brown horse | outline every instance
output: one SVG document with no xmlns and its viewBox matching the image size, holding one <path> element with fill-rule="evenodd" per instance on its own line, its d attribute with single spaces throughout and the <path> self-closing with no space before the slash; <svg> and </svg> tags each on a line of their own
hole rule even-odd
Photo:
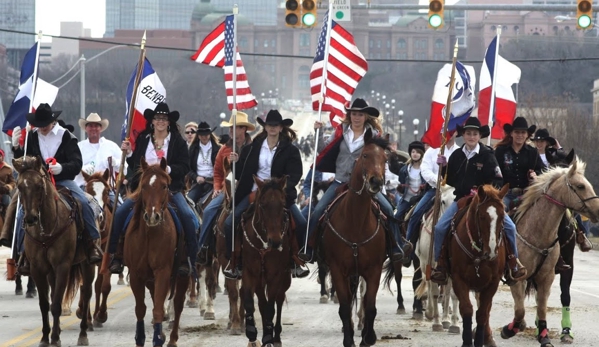
<svg viewBox="0 0 599 347">
<path fill-rule="evenodd" d="M 506 259 L 506 244 L 503 232 L 503 225 L 505 210 L 502 200 L 508 191 L 510 185 L 506 185 L 499 191 L 489 185 L 479 186 L 477 192 L 473 197 L 463 216 L 459 211 L 455 220 L 457 224 L 452 231 L 452 236 L 449 244 L 450 270 L 454 292 L 459 301 L 459 308 L 463 323 L 463 329 L 462 334 L 463 346 L 473 346 L 472 326 L 473 308 L 470 299 L 470 291 L 477 292 L 478 302 L 476 316 L 476 330 L 474 338 L 474 346 L 478 347 L 495 345 L 493 339 L 489 322 L 489 318 L 493 299 L 503 275 Z"/>
<path fill-rule="evenodd" d="M 135 201 L 132 220 L 127 227 L 124 248 L 124 260 L 130 271 L 130 286 L 136 301 L 135 311 L 137 322 L 135 340 L 137 346 L 143 346 L 145 342 L 144 318 L 146 313 L 145 296 L 145 286 L 149 289 L 153 302 L 153 346 L 163 346 L 165 337 L 162 328 L 162 323 L 164 319 L 164 304 L 170 289 L 177 242 L 177 234 L 174 221 L 167 207 L 170 197 L 169 186 L 171 179 L 166 170 L 166 160 L 162 158 L 159 165 L 148 165 L 143 157 L 140 166 L 141 175 L 138 189 L 129 197 Z M 168 346 L 176 346 L 180 316 L 183 309 L 186 291 L 189 283 L 189 277 L 177 277 L 174 301 L 175 311 L 175 319 Z"/>
<path fill-rule="evenodd" d="M 289 213 L 285 208 L 285 195 L 286 177 L 262 181 L 254 175 L 254 181 L 258 187 L 255 202 L 244 214 L 240 225 L 243 233 L 242 257 L 244 262 L 243 268 L 242 289 L 243 306 L 245 310 L 246 335 L 251 345 L 257 338 L 257 331 L 254 318 L 254 293 L 257 297 L 259 308 L 262 318 L 263 331 L 262 344 L 268 346 L 281 343 L 282 323 L 281 325 L 282 307 L 288 290 L 291 284 L 291 274 L 289 270 L 289 262 L 291 258 L 290 223 Z M 273 327 L 273 320 L 275 316 L 275 304 L 276 306 L 276 321 Z"/>
<path fill-rule="evenodd" d="M 344 333 L 343 346 L 348 347 L 354 345 L 354 328 L 351 322 L 352 304 L 356 296 L 359 276 L 363 277 L 366 284 L 366 292 L 362 299 L 365 311 L 364 327 L 362 331 L 362 346 L 374 345 L 376 341 L 376 334 L 374 330 L 374 320 L 376 316 L 376 297 L 379 286 L 383 265 L 386 257 L 386 238 L 382 218 L 379 210 L 373 211 L 373 197 L 384 187 L 387 140 L 374 138 L 370 129 L 364 135 L 364 146 L 354 166 L 348 186 L 349 191 L 325 212 L 324 221 L 318 246 L 331 273 L 333 286 L 335 287 L 340 306 L 339 311 Z M 387 272 L 393 271 L 389 265 Z"/>
<path fill-rule="evenodd" d="M 517 242 L 520 262 L 529 270 L 527 281 L 521 281 L 510 287 L 514 301 L 514 318 L 512 322 L 502 328 L 501 337 L 505 339 L 512 337 L 526 326 L 524 321 L 525 315 L 524 300 L 526 295 L 536 290 L 536 297 L 537 309 L 536 313 L 538 334 L 536 339 L 542 347 L 553 346 L 549 337 L 547 321 L 547 303 L 553 281 L 555 277 L 554 269 L 560 253 L 558 242 L 558 229 L 561 221 L 567 209 L 585 216 L 595 223 L 599 220 L 599 198 L 585 176 L 585 163 L 576 158 L 568 168 L 556 168 L 550 169 L 536 178 L 535 183 L 530 186 L 523 195 L 522 202 L 518 208 L 515 217 L 515 221 L 518 233 Z"/>
<path fill-rule="evenodd" d="M 24 221 L 25 235 L 24 246 L 30 262 L 32 276 L 37 286 L 39 294 L 39 303 L 43 324 L 40 346 L 60 346 L 60 319 L 63 297 L 69 302 L 75 295 L 82 279 L 81 291 L 83 312 L 87 312 L 92 292 L 92 284 L 94 277 L 94 266 L 88 263 L 84 251 L 77 243 L 78 233 L 84 228 L 76 223 L 70 208 L 62 199 L 50 179 L 49 174 L 43 169 L 41 158 L 28 156 L 11 161 L 19 173 L 17 184 L 24 212 Z M 88 345 L 87 331 L 88 327 L 87 316 L 81 320 L 78 345 Z M 48 314 L 50 310 L 54 319 L 51 329 Z M 51 290 L 51 305 L 49 301 L 49 290 Z"/>
</svg>

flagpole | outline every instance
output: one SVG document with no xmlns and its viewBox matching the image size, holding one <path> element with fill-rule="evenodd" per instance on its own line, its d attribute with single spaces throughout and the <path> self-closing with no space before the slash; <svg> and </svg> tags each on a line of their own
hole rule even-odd
<svg viewBox="0 0 599 347">
<path fill-rule="evenodd" d="M 32 82 L 31 94 L 29 95 L 30 99 L 29 107 L 28 112 L 32 111 L 35 93 L 35 91 L 37 84 L 37 79 L 39 60 L 41 43 L 42 35 L 42 30 L 38 31 L 36 46 L 36 54 L 34 66 L 34 71 L 32 77 L 33 81 Z M 11 248 L 11 256 L 13 252 L 15 256 L 19 256 L 15 252 L 16 237 L 15 237 L 18 226 L 16 219 L 13 228 L 13 238 Z M 27 156 L 28 139 L 29 133 L 27 130 L 28 121 L 26 124 L 25 128 L 21 131 L 25 131 L 25 135 L 23 159 Z M 20 208 L 20 194 L 17 194 L 17 200 L 15 216 L 18 215 Z"/>
<path fill-rule="evenodd" d="M 326 27 L 327 29 L 326 34 L 325 49 L 323 63 L 320 94 L 319 99 L 318 116 L 319 120 L 322 124 L 322 109 L 326 92 L 327 68 L 331 35 L 332 23 L 332 11 L 333 1 L 329 1 L 329 6 Z M 310 193 L 309 198 L 311 199 L 313 191 L 316 167 L 316 165 L 318 142 L 320 134 L 320 128 L 316 128 L 315 141 L 314 140 L 315 145 L 314 156 L 312 166 L 312 173 L 310 183 Z M 312 204 L 310 199 L 308 206 L 308 215 L 305 235 L 304 252 L 307 250 L 308 236 L 308 231 L 310 227 L 310 221 L 312 209 Z"/>
<path fill-rule="evenodd" d="M 435 237 L 434 228 L 438 221 L 439 217 L 440 209 L 441 191 L 440 191 L 442 180 L 442 169 L 440 166 L 437 177 L 435 196 L 432 221 L 433 232 L 431 234 L 431 239 L 429 247 L 428 262 L 425 273 L 427 281 L 431 278 L 434 238 Z M 443 156 L 445 151 L 448 124 L 451 115 L 451 111 L 453 94 L 453 89 L 455 82 L 455 73 L 457 61 L 458 43 L 456 39 L 453 57 L 451 74 L 447 99 L 443 128 L 443 138 L 440 150 L 440 155 Z"/>
<path fill-rule="evenodd" d="M 237 33 L 237 23 L 238 7 L 235 3 L 233 7 L 233 49 L 232 64 L 233 68 L 232 70 L 233 96 L 232 108 L 233 126 L 233 130 L 232 153 L 236 153 L 236 141 L 235 137 L 236 131 L 236 124 L 237 106 L 236 102 L 237 92 L 236 84 L 237 78 L 236 74 L 237 70 L 237 43 L 236 39 Z M 231 241 L 232 243 L 231 248 L 232 252 L 231 258 L 235 251 L 235 190 L 236 168 L 236 162 L 232 167 L 232 173 L 233 175 L 231 185 L 232 213 L 231 211 L 232 221 L 232 236 Z"/>
<path fill-rule="evenodd" d="M 492 133 L 492 129 L 494 124 L 494 120 L 495 94 L 495 90 L 497 77 L 496 72 L 497 74 L 497 69 L 499 62 L 498 55 L 500 38 L 502 29 L 501 30 L 501 26 L 498 26 L 497 31 L 497 36 L 495 54 L 494 61 L 495 61 L 493 69 L 492 81 L 491 90 L 491 97 L 490 104 L 488 125 L 491 132 L 487 139 L 487 145 L 491 144 Z"/>
<path fill-rule="evenodd" d="M 137 98 L 138 90 L 145 63 L 145 56 L 146 52 L 145 48 L 146 40 L 146 33 L 145 30 L 142 39 L 141 38 L 140 52 L 132 93 L 131 101 L 129 106 L 127 118 L 127 127 L 125 135 L 125 141 L 130 141 L 130 137 Z M 122 149 L 121 160 L 119 168 L 115 191 L 115 200 L 112 213 L 113 217 L 116 213 L 121 186 L 124 178 L 124 164 L 127 157 L 127 151 Z M 115 219 L 114 217 L 108 231 L 106 245 L 105 247 L 101 266 L 100 273 L 106 273 L 108 268 L 108 250 L 110 243 L 110 239 Z"/>
</svg>

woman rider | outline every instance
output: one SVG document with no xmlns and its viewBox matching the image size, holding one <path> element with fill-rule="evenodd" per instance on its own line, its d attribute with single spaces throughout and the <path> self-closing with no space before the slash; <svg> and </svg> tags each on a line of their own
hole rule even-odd
<svg viewBox="0 0 599 347">
<path fill-rule="evenodd" d="M 189 171 L 189 155 L 186 143 L 180 133 L 176 122 L 179 118 L 179 111 L 170 111 L 167 103 L 159 103 L 154 110 L 146 109 L 144 115 L 146 122 L 146 129 L 138 135 L 134 151 L 131 150 L 131 142 L 123 141 L 121 149 L 126 150 L 128 167 L 127 180 L 133 192 L 137 189 L 141 173 L 139 169 L 142 157 L 150 165 L 158 164 L 162 158 L 166 158 L 167 164 L 167 171 L 172 179 L 169 188 L 172 194 L 171 201 L 176 206 L 183 228 L 187 250 L 187 254 L 194 265 L 197 252 L 197 246 L 196 231 L 199 227 L 199 223 L 194 213 L 182 193 L 184 187 L 184 177 Z M 110 238 L 109 252 L 112 256 L 110 267 L 111 273 L 120 273 L 123 267 L 122 259 L 115 256 L 120 236 L 124 231 L 126 219 L 136 203 L 130 199 L 125 199 L 117 209 Z M 188 263 L 181 264 L 177 272 L 182 276 L 189 276 L 190 269 Z"/>
<path fill-rule="evenodd" d="M 367 129 L 371 129 L 374 133 L 379 134 L 383 132 L 378 122 L 379 110 L 369 106 L 364 99 L 356 98 L 350 108 L 346 108 L 346 116 L 336 130 L 335 135 L 330 137 L 325 143 L 323 139 L 323 133 L 319 131 L 318 148 L 319 154 L 316 165 L 316 169 L 322 172 L 330 172 L 335 173 L 335 178 L 312 212 L 309 221 L 309 228 L 306 237 L 310 238 L 319 220 L 326 208 L 335 199 L 337 187 L 349 181 L 354 163 L 360 154 L 364 144 L 364 134 Z M 380 191 L 375 197 L 379 204 L 382 211 L 388 218 L 392 235 L 399 235 L 399 225 L 393 216 L 393 207 Z M 411 252 L 411 243 L 404 244 L 401 238 L 393 242 L 393 253 L 391 257 L 394 262 L 400 261 Z M 299 255 L 303 261 L 312 261 L 312 250 L 309 246 L 304 252 Z M 315 130 L 321 128 L 323 124 L 317 120 L 314 125 Z"/>
<path fill-rule="evenodd" d="M 190 164 L 191 171 L 187 175 L 188 180 L 193 184 L 187 195 L 196 205 L 201 198 L 212 189 L 213 176 L 215 160 L 220 147 L 208 123 L 204 122 L 200 122 L 196 130 L 196 134 L 189 148 Z"/>
</svg>

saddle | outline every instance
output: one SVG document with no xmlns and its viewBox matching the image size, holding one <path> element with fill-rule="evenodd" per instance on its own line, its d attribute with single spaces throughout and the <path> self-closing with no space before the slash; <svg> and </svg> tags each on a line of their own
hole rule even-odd
<svg viewBox="0 0 599 347">
<path fill-rule="evenodd" d="M 75 222 L 77 226 L 78 238 L 81 238 L 82 232 L 84 228 L 82 208 L 78 201 L 72 196 L 71 190 L 65 187 L 57 187 L 58 189 L 59 196 L 61 200 L 70 212 L 69 218 L 74 222 Z"/>
</svg>

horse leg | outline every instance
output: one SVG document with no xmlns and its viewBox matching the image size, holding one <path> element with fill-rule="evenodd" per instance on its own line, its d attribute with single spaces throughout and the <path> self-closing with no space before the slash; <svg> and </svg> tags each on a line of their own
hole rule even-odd
<svg viewBox="0 0 599 347">
<path fill-rule="evenodd" d="M 186 295 L 187 290 L 190 285 L 195 286 L 195 282 L 192 276 L 186 277 L 182 277 L 180 276 L 176 278 L 176 283 L 174 299 L 174 312 L 173 316 L 174 318 L 171 333 L 167 347 L 177 347 L 177 343 L 179 336 L 178 331 L 180 323 L 180 319 L 184 306 Z"/>
<path fill-rule="evenodd" d="M 87 330 L 92 326 L 91 322 L 90 305 L 92 294 L 92 287 L 94 282 L 95 272 L 95 265 L 89 264 L 86 261 L 76 266 L 81 270 L 82 284 L 80 288 L 81 308 L 82 315 L 80 327 L 80 332 L 77 344 L 79 346 L 86 346 L 90 344 L 87 337 Z"/>
<path fill-rule="evenodd" d="M 93 327 L 101 327 L 102 325 L 101 323 L 97 322 L 96 318 L 98 314 L 100 308 L 101 298 L 101 293 L 104 276 L 98 269 L 98 273 L 93 286 L 95 299 L 95 303 L 94 310 L 92 316 L 94 319 L 93 323 Z"/>
<path fill-rule="evenodd" d="M 52 292 L 52 301 L 50 307 L 50 311 L 53 317 L 53 324 L 50 339 L 51 345 L 60 346 L 60 335 L 61 331 L 60 326 L 60 318 L 62 311 L 62 306 L 69 279 L 70 264 L 66 263 L 60 265 L 55 269 L 55 273 L 48 276 Z"/>
<path fill-rule="evenodd" d="M 450 278 L 448 284 L 446 287 L 445 295 L 449 298 L 451 294 L 452 307 L 451 318 L 451 324 L 449 327 L 448 332 L 458 334 L 460 333 L 459 320 L 459 301 L 452 287 L 451 282 Z"/>
<path fill-rule="evenodd" d="M 130 277 L 130 287 L 134 296 L 135 300 L 135 312 L 137 320 L 135 334 L 135 341 L 137 347 L 143 347 L 145 343 L 146 334 L 145 336 L 144 317 L 145 317 L 147 308 L 145 304 L 145 279 L 139 277 L 135 275 Z"/>
<path fill-rule="evenodd" d="M 189 299 L 186 304 L 188 308 L 196 308 L 198 307 L 197 298 L 197 290 L 196 281 L 193 277 L 189 282 Z"/>
<path fill-rule="evenodd" d="M 230 335 L 241 335 L 241 324 L 242 316 L 240 310 L 240 298 L 239 281 L 225 278 L 225 288 L 228 293 L 229 305 L 229 315 Z"/>
<path fill-rule="evenodd" d="M 206 282 L 205 276 L 208 271 L 207 267 L 201 266 L 198 272 L 198 306 L 200 311 L 200 315 L 204 317 L 206 310 L 206 297 L 207 293 Z"/>
<path fill-rule="evenodd" d="M 38 300 L 42 318 L 42 337 L 40 341 L 39 347 L 45 347 L 49 346 L 49 334 L 51 330 L 49 319 L 49 314 L 50 304 L 48 299 L 49 297 L 49 284 L 44 273 L 36 267 L 31 267 L 31 274 L 30 278 L 34 278 L 37 286 L 39 295 Z"/>
<path fill-rule="evenodd" d="M 429 299 L 431 302 L 430 308 L 433 310 L 429 311 L 428 308 L 426 312 L 426 317 L 428 320 L 432 320 L 432 330 L 436 332 L 440 332 L 444 331 L 444 326 L 442 322 L 441 316 L 439 312 L 439 305 L 440 291 L 441 287 L 437 284 L 430 282 L 430 288 Z M 446 296 L 446 292 L 445 290 L 442 299 L 442 304 L 445 300 Z M 445 311 L 443 315 L 445 316 Z M 444 287 L 447 288 L 447 286 Z"/>
<path fill-rule="evenodd" d="M 281 321 L 282 315 L 282 310 L 283 304 L 285 300 L 285 293 L 281 291 L 278 294 L 276 298 L 276 320 L 274 330 L 274 336 L 273 340 L 275 347 L 281 347 L 282 345 L 281 341 L 282 325 Z"/>
<path fill-rule="evenodd" d="M 170 289 L 170 268 L 166 268 L 153 271 L 155 278 L 154 284 L 153 307 L 152 313 L 153 313 L 154 330 L 153 335 L 153 346 L 155 347 L 164 345 L 165 339 L 165 334 L 163 333 L 162 324 L 165 319 L 165 314 L 164 305 Z M 186 293 L 186 289 L 183 294 L 185 298 Z"/>
<path fill-rule="evenodd" d="M 537 338 L 541 345 L 540 347 L 551 346 L 551 341 L 549 337 L 547 323 L 547 305 L 548 299 L 550 295 L 551 285 L 554 279 L 554 274 L 552 270 L 548 275 L 543 278 L 544 283 L 540 283 L 537 287 L 536 301 L 537 305 L 537 315 L 538 319 L 537 328 L 538 333 Z"/>
<path fill-rule="evenodd" d="M 462 347 L 468 347 L 472 346 L 473 339 L 472 334 L 472 327 L 473 307 L 470 300 L 468 287 L 461 283 L 454 280 L 453 285 L 456 294 L 459 300 L 459 310 L 462 318 L 463 324 L 462 338 L 463 342 Z"/>
<path fill-rule="evenodd" d="M 352 295 L 347 278 L 341 275 L 341 271 L 335 268 L 331 267 L 330 270 L 332 278 L 332 282 L 336 289 L 340 307 L 338 313 L 342 322 L 344 338 L 343 339 L 343 347 L 349 347 L 354 346 L 354 329 L 351 321 L 352 311 Z"/>
<path fill-rule="evenodd" d="M 273 343 L 274 335 L 274 327 L 273 322 L 275 311 L 275 302 L 272 291 L 269 286 L 268 293 L 265 293 L 266 288 L 260 288 L 256 291 L 256 295 L 258 299 L 259 310 L 262 318 L 263 331 L 262 344 L 264 346 L 268 345 Z"/>
<path fill-rule="evenodd" d="M 571 332 L 572 328 L 572 324 L 570 316 L 570 305 L 571 301 L 570 288 L 573 276 L 574 266 L 573 258 L 575 245 L 573 241 L 561 248 L 561 253 L 564 261 L 572 267 L 570 270 L 560 273 L 560 285 L 561 293 L 560 298 L 562 306 L 562 315 L 561 324 L 562 330 L 560 336 L 561 341 L 568 344 L 573 343 L 574 339 L 573 333 Z"/>
<path fill-rule="evenodd" d="M 326 282 L 328 271 L 324 264 L 319 264 L 318 267 L 318 279 L 320 286 L 320 304 L 324 304 L 328 303 L 329 299 L 328 291 L 327 290 L 326 286 Z"/>
<path fill-rule="evenodd" d="M 514 300 L 514 318 L 512 322 L 502 328 L 501 335 L 502 339 L 508 339 L 514 336 L 521 330 L 525 328 L 525 326 L 522 326 L 525 314 L 525 309 L 524 304 L 526 281 L 520 281 L 510 287 L 511 293 Z"/>
<path fill-rule="evenodd" d="M 244 282 L 241 295 L 245 312 L 245 328 L 246 336 L 251 344 L 256 342 L 257 338 L 257 329 L 255 324 L 254 315 L 255 309 L 254 302 L 254 298 L 253 283 L 246 283 Z M 264 315 L 262 318 L 265 319 Z"/>
<path fill-rule="evenodd" d="M 492 300 L 497 290 L 498 282 L 496 286 L 491 286 L 485 290 L 480 292 L 478 306 L 476 313 L 476 321 L 477 325 L 474 340 L 474 347 L 480 347 L 494 345 L 494 342 L 490 325 L 490 314 L 492 306 Z"/>
<path fill-rule="evenodd" d="M 394 270 L 395 280 L 397 288 L 397 302 L 398 306 L 396 312 L 396 314 L 405 314 L 406 312 L 404 305 L 404 300 L 402 295 L 401 286 L 402 277 L 403 277 L 402 271 L 402 267 L 403 267 L 401 262 L 398 262 L 393 264 Z M 413 309 L 416 310 L 416 301 L 414 301 Z"/>
<path fill-rule="evenodd" d="M 16 274 L 15 277 L 15 286 L 16 284 L 15 291 L 15 295 L 23 295 L 22 278 L 23 277 L 19 274 Z"/>
<path fill-rule="evenodd" d="M 357 311 L 358 320 L 358 324 L 357 329 L 361 332 L 364 327 L 364 318 L 365 314 L 364 303 L 364 297 L 366 290 L 366 284 L 365 280 L 361 277 L 359 277 L 359 286 L 358 284 L 359 291 L 358 312 Z M 352 294 L 357 297 L 357 293 Z"/>
<path fill-rule="evenodd" d="M 376 343 L 377 337 L 374 328 L 374 322 L 377 314 L 376 303 L 376 297 L 380 281 L 382 268 L 379 267 L 374 269 L 368 273 L 364 279 L 366 286 L 366 291 L 362 299 L 365 312 L 364 327 L 362 331 L 362 340 L 360 346 L 371 346 Z"/>
<path fill-rule="evenodd" d="M 125 284 L 123 272 L 121 272 L 118 274 L 118 278 L 117 285 L 123 285 Z"/>
<path fill-rule="evenodd" d="M 205 270 L 206 279 L 205 277 L 206 302 L 206 306 L 204 316 L 204 320 L 215 320 L 214 301 L 216 297 L 216 277 L 214 272 L 211 267 L 207 267 Z"/>
<path fill-rule="evenodd" d="M 100 327 L 107 321 L 107 300 L 109 295 L 111 291 L 111 274 L 107 273 L 102 275 L 101 298 L 100 306 L 97 310 L 97 315 L 94 315 L 94 324 Z"/>
</svg>

